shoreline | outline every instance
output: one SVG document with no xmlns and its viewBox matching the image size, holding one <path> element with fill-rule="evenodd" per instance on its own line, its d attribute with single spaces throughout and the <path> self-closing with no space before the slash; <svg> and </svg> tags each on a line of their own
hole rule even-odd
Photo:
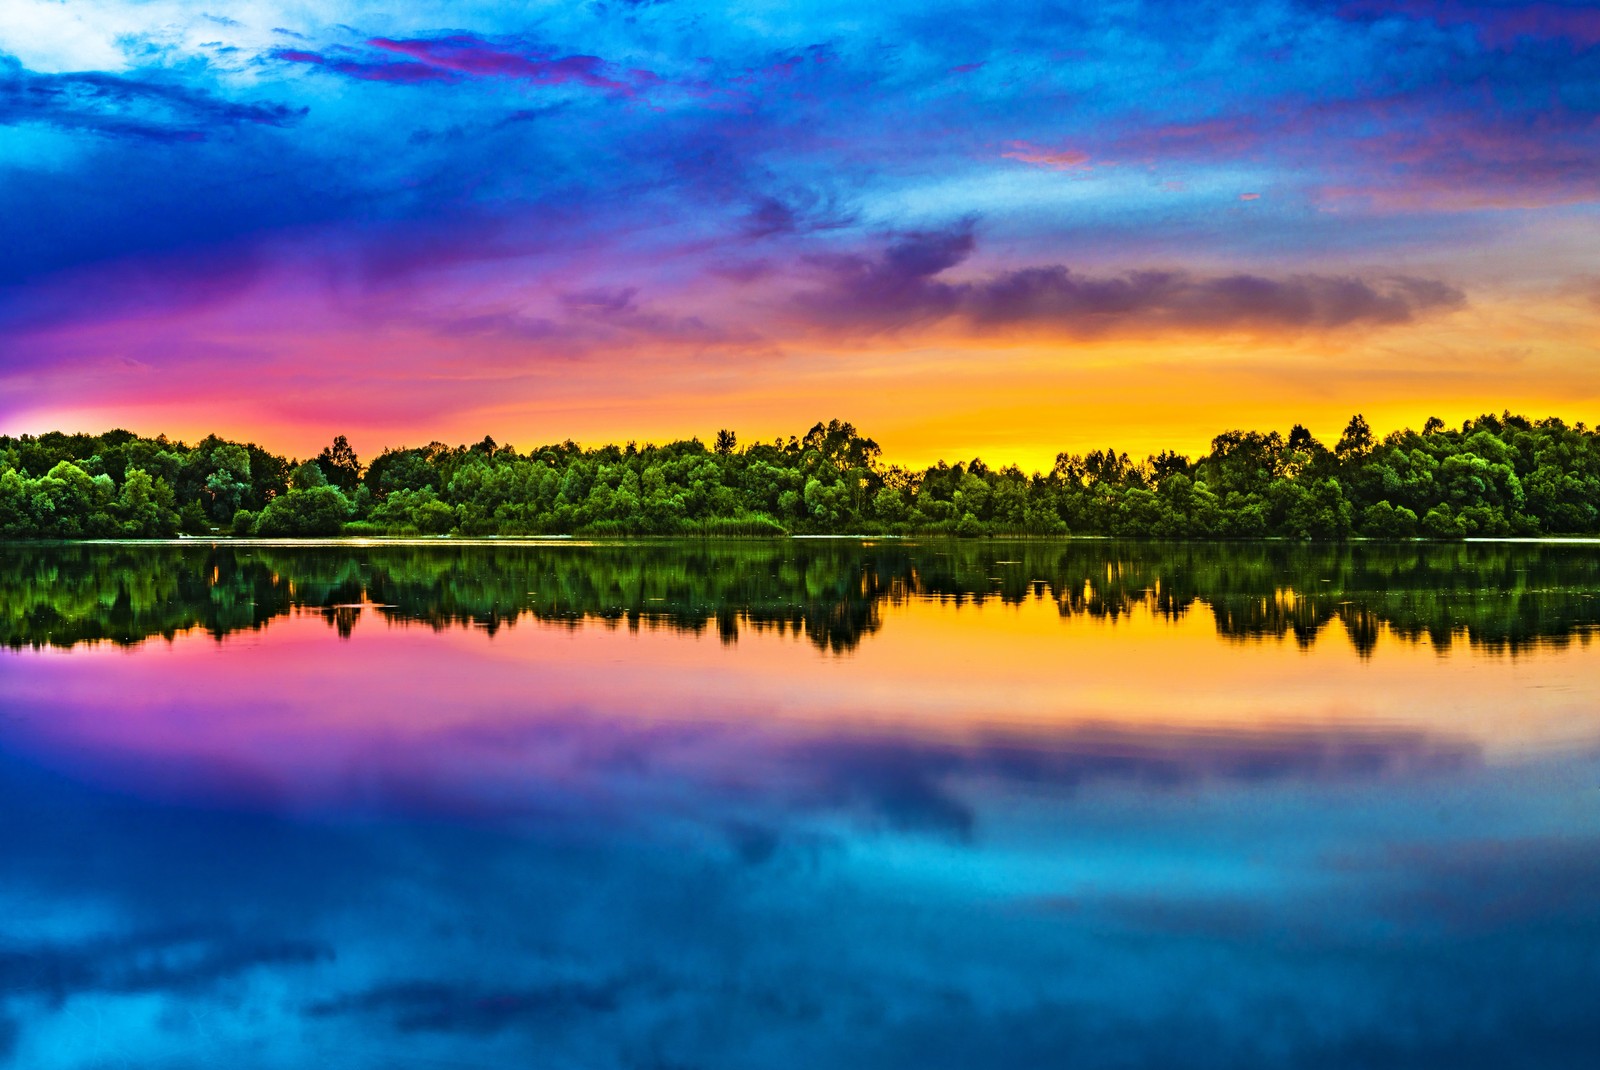
<svg viewBox="0 0 1600 1070">
<path fill-rule="evenodd" d="M 595 536 L 553 535 L 469 536 L 442 535 L 430 536 L 324 536 L 269 538 L 223 536 L 179 536 L 171 538 L 17 539 L 0 541 L 0 547 L 125 546 L 177 547 L 182 546 L 329 547 L 415 546 L 603 546 L 674 543 L 774 543 L 790 541 L 979 543 L 984 542 L 1117 542 L 1150 544 L 1347 546 L 1352 545 L 1403 545 L 1434 546 L 1472 544 L 1508 544 L 1600 546 L 1600 536 L 1515 536 L 1442 539 L 1420 537 L 1392 538 L 1300 539 L 1280 536 L 1241 539 L 1151 536 L 994 534 L 966 537 L 933 532 L 929 534 L 804 534 L 761 536 L 737 535 L 689 535 Z"/>
</svg>

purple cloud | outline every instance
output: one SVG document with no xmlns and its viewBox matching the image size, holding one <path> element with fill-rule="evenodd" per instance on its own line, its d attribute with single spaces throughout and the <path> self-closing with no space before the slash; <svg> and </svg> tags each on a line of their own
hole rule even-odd
<svg viewBox="0 0 1600 1070">
<path fill-rule="evenodd" d="M 465 35 L 456 35 L 445 38 L 398 40 L 375 38 L 368 42 L 372 47 L 405 55 L 432 66 L 475 76 L 512 78 L 553 85 L 574 82 L 594 88 L 627 92 L 634 88 L 630 83 L 607 75 L 608 65 L 598 57 L 590 55 L 571 55 L 557 58 L 544 51 L 521 53 L 496 47 L 483 40 Z M 627 72 L 631 75 L 643 74 L 655 78 L 647 72 Z"/>
<path fill-rule="evenodd" d="M 454 83 L 473 78 L 510 79 L 550 86 L 574 84 L 628 97 L 665 81 L 649 70 L 617 68 L 597 56 L 581 54 L 558 56 L 552 50 L 497 42 L 466 34 L 454 34 L 444 37 L 396 39 L 375 36 L 365 43 L 375 54 L 347 57 L 305 50 L 281 49 L 272 52 L 273 59 L 321 67 L 334 73 L 365 80 L 411 84 L 431 82 Z M 391 55 L 405 56 L 403 60 L 384 58 Z"/>
<path fill-rule="evenodd" d="M 797 296 L 794 303 L 813 322 L 827 326 L 890 329 L 957 318 L 980 330 L 1035 325 L 1091 334 L 1113 329 L 1335 329 L 1349 326 L 1408 323 L 1422 312 L 1455 308 L 1465 303 L 1462 292 L 1441 281 L 1401 276 L 1380 279 L 1301 273 L 1279 278 L 1248 274 L 1206 276 L 1180 270 L 1148 270 L 1107 277 L 1086 276 L 1061 265 L 1028 267 L 963 281 L 945 281 L 938 276 L 965 260 L 976 246 L 971 226 L 966 224 L 946 231 L 904 234 L 876 256 L 852 255 L 812 259 L 811 264 L 822 285 Z"/>
<path fill-rule="evenodd" d="M 400 61 L 365 61 L 330 58 L 320 53 L 302 50 L 280 49 L 272 53 L 272 57 L 286 62 L 306 64 L 323 68 L 337 74 L 364 80 L 409 84 L 432 82 L 453 82 L 461 80 L 456 72 L 421 63 Z"/>
<path fill-rule="evenodd" d="M 711 345 L 736 340 L 734 336 L 694 315 L 681 316 L 640 306 L 636 301 L 637 287 L 615 288 L 602 287 L 560 295 L 560 302 L 570 317 L 593 325 L 646 336 L 653 341 Z"/>
</svg>

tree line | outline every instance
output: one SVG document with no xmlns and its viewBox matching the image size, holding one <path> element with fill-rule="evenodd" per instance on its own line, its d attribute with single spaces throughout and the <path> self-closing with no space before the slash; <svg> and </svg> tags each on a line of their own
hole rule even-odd
<svg viewBox="0 0 1600 1070">
<path fill-rule="evenodd" d="M 569 441 L 522 451 L 487 438 L 474 445 L 390 448 L 364 465 L 341 434 L 317 456 L 301 461 L 212 435 L 194 445 L 128 433 L 0 436 L 0 538 L 62 539 L 224 534 L 261 537 L 354 535 L 771 535 L 798 534 L 1093 535 L 1182 538 L 1407 538 L 1600 533 L 1600 432 L 1553 417 L 1534 420 L 1508 413 L 1480 415 L 1453 429 L 1437 418 L 1377 439 L 1363 416 L 1354 415 L 1331 448 L 1298 424 L 1287 433 L 1227 430 L 1197 459 L 1167 450 L 1138 461 L 1112 448 L 1058 456 L 1048 473 L 970 461 L 914 469 L 883 463 L 879 446 L 846 421 L 819 422 L 802 436 L 743 445 L 732 431 L 668 444 L 581 446 Z"/>
</svg>

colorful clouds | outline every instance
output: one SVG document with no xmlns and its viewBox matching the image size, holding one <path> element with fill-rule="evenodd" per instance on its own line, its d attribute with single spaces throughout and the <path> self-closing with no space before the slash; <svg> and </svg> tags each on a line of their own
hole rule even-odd
<svg viewBox="0 0 1600 1070">
<path fill-rule="evenodd" d="M 1086 153 L 1078 150 L 1065 148 L 1055 149 L 1040 146 L 1024 141 L 1010 142 L 1007 151 L 1001 154 L 1004 158 L 1013 159 L 1029 164 L 1048 168 L 1054 170 L 1073 170 L 1088 166 L 1091 157 Z"/>
<path fill-rule="evenodd" d="M 0 428 L 13 433 L 86 412 L 115 423 L 186 410 L 295 450 L 328 437 L 290 398 L 341 392 L 343 420 L 392 440 L 456 433 L 514 439 L 702 433 L 710 412 L 763 436 L 812 422 L 819 404 L 865 424 L 872 384 L 917 379 L 917 408 L 872 431 L 896 455 L 895 427 L 946 425 L 957 431 L 940 448 L 967 455 L 978 444 L 958 367 L 1003 369 L 1020 397 L 1034 397 L 1123 361 L 1131 384 L 1176 363 L 1195 377 L 1196 405 L 1240 404 L 1294 362 L 1294 380 L 1340 381 L 1338 405 L 1405 412 L 1394 368 L 1474 411 L 1506 405 L 1505 345 L 1540 364 L 1535 410 L 1600 399 L 1600 377 L 1570 294 L 1591 289 L 1600 190 L 1600 42 L 1579 5 L 1478 3 L 1225 5 L 1199 35 L 1166 3 L 992 11 L 965 2 L 761 14 L 703 1 L 511 14 L 497 7 L 336 4 L 319 17 L 270 1 L 215 18 L 181 0 L 161 9 L 103 0 L 92 23 L 57 5 L 23 2 L 0 16 L 0 203 L 14 207 L 0 252 Z M 687 392 L 673 414 L 617 396 L 618 382 L 661 378 Z M 1330 392 L 1290 387 L 1277 404 L 1222 418 L 1250 425 Z M 148 367 L 144 382 L 101 387 L 94 368 Z M 560 367 L 566 409 L 550 410 L 548 369 Z M 440 427 L 411 428 L 398 413 L 435 412 Z M 1036 442 L 1020 455 L 1048 456 L 1068 442 Z M 1387 373 L 1351 380 L 1352 359 Z"/>
<path fill-rule="evenodd" d="M 364 43 L 364 48 L 342 47 L 330 54 L 296 49 L 278 49 L 271 54 L 275 59 L 325 68 L 334 73 L 365 80 L 402 83 L 453 82 L 472 77 L 516 79 L 549 86 L 571 83 L 631 95 L 639 88 L 660 81 L 651 72 L 639 70 L 615 71 L 600 58 L 588 55 L 555 56 L 551 51 L 512 44 L 501 45 L 470 35 L 456 34 L 443 37 L 400 40 L 373 38 Z M 384 53 L 408 57 L 400 60 L 384 58 Z"/>
</svg>

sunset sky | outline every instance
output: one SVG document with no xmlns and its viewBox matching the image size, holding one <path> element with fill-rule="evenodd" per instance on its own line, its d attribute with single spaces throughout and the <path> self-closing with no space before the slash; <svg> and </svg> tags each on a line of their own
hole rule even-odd
<svg viewBox="0 0 1600 1070">
<path fill-rule="evenodd" d="M 734 428 L 745 441 L 802 432 L 816 419 L 847 418 L 904 464 L 968 457 L 1046 467 L 1058 449 L 1198 450 L 1222 428 L 1306 425 L 1329 441 L 1358 409 L 1380 432 L 1503 409 L 1600 423 L 1600 11 L 1592 2 L 1451 0 L 1044 4 L 893 0 L 877 3 L 578 3 L 8 0 L 0 8 L 0 433 L 124 428 L 193 439 L 212 431 L 305 456 L 342 431 L 365 458 L 387 444 L 663 440 Z"/>
</svg>

